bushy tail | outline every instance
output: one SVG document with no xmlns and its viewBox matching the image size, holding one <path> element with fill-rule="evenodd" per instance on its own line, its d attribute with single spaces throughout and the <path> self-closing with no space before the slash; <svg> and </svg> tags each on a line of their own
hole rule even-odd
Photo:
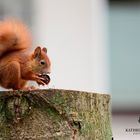
<svg viewBox="0 0 140 140">
<path fill-rule="evenodd" d="M 13 51 L 26 49 L 31 47 L 31 41 L 32 43 L 31 35 L 27 27 L 20 21 L 12 19 L 8 19 L 10 20 L 5 20 L 0 22 L 0 56 L 4 55 L 5 53 Z"/>
</svg>

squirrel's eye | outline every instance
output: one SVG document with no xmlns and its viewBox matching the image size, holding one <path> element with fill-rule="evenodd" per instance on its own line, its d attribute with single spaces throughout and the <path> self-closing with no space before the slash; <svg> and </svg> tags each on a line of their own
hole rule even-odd
<svg viewBox="0 0 140 140">
<path fill-rule="evenodd" d="M 46 61 L 42 60 L 40 61 L 41 65 L 44 65 L 46 63 L 44 62 Z"/>
</svg>

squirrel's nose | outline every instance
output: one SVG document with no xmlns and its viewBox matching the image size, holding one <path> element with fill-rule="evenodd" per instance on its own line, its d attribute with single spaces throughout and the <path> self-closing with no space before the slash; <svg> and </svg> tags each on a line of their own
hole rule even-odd
<svg viewBox="0 0 140 140">
<path fill-rule="evenodd" d="M 47 68 L 42 71 L 42 72 L 46 74 L 50 74 L 51 73 L 51 69 L 49 68 Z"/>
<path fill-rule="evenodd" d="M 46 74 L 50 74 L 51 73 L 51 69 L 49 68 L 46 69 Z"/>
</svg>

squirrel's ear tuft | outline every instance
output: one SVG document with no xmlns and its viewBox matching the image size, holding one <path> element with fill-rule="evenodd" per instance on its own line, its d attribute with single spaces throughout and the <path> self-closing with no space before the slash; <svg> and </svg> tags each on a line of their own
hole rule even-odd
<svg viewBox="0 0 140 140">
<path fill-rule="evenodd" d="M 46 53 L 47 53 L 47 48 L 43 47 L 45 48 L 42 48 L 42 51 Z"/>
<path fill-rule="evenodd" d="M 40 59 L 41 55 L 41 47 L 38 46 L 34 51 L 34 58 Z"/>
</svg>

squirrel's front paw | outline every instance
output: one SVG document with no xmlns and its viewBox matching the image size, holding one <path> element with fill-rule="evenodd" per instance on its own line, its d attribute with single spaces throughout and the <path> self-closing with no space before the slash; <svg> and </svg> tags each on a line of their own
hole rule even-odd
<svg viewBox="0 0 140 140">
<path fill-rule="evenodd" d="M 48 85 L 48 84 L 50 81 L 50 77 L 48 75 L 44 74 L 37 74 L 37 77 L 36 81 L 38 84 L 39 85 Z"/>
<path fill-rule="evenodd" d="M 50 76 L 49 76 L 46 74 L 42 74 L 38 77 L 44 78 L 42 80 L 47 86 L 49 84 L 50 80 Z"/>
<path fill-rule="evenodd" d="M 40 77 L 36 80 L 36 81 L 38 85 L 43 85 L 44 86 L 45 85 L 44 78 Z"/>
</svg>

